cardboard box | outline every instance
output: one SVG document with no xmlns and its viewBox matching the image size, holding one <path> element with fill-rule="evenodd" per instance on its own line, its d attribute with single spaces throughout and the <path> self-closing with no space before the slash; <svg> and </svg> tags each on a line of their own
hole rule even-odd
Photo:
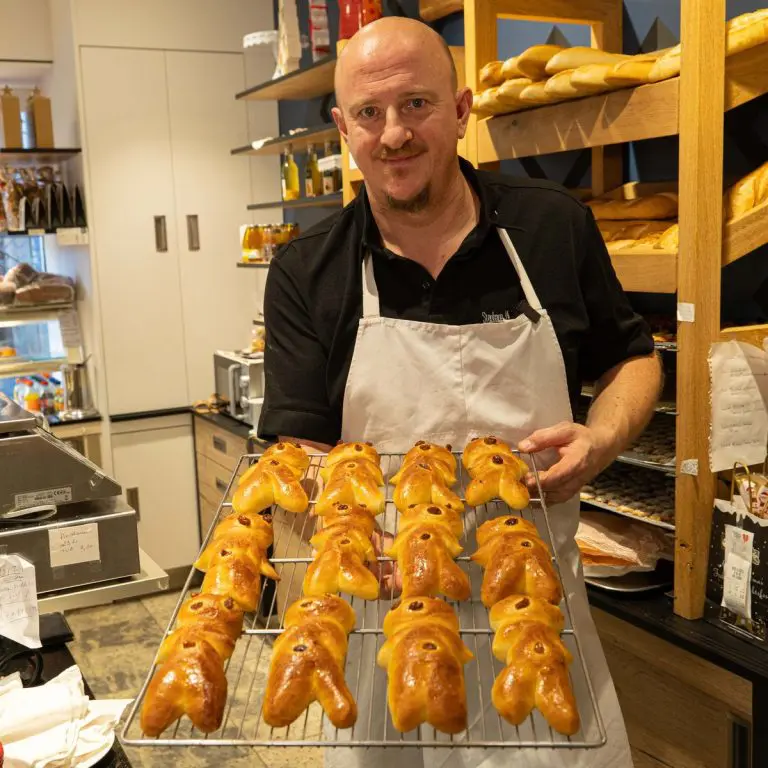
<svg viewBox="0 0 768 768">
<path fill-rule="evenodd" d="M 38 149 L 54 149 L 54 143 L 51 102 L 49 98 L 42 96 L 38 88 L 35 88 L 28 99 L 27 108 L 28 118 L 33 131 L 34 141 L 34 147 Z"/>
<path fill-rule="evenodd" d="M 0 110 L 2 114 L 3 142 L 3 148 L 8 149 L 19 149 L 23 148 L 22 137 L 22 131 L 20 101 L 18 97 L 14 95 L 12 90 L 7 85 L 0 96 Z"/>
</svg>

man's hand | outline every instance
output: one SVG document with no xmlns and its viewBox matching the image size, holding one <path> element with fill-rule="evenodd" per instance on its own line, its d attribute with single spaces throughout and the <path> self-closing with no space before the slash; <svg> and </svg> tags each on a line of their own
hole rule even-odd
<svg viewBox="0 0 768 768">
<path fill-rule="evenodd" d="M 402 582 L 397 564 L 393 561 L 377 561 L 370 562 L 368 567 L 379 580 L 381 597 L 392 599 L 399 596 L 402 589 Z M 371 540 L 377 556 L 382 556 L 384 551 L 390 548 L 395 538 L 390 533 L 375 531 L 372 535 Z"/>
<path fill-rule="evenodd" d="M 597 429 L 570 422 L 562 422 L 552 427 L 538 430 L 519 443 L 519 450 L 526 453 L 537 453 L 547 449 L 555 449 L 561 458 L 549 470 L 541 471 L 539 477 L 541 489 L 549 503 L 561 503 L 576 495 L 582 487 L 608 466 L 615 458 L 612 440 Z M 526 479 L 530 490 L 536 490 L 534 475 L 529 475 Z"/>
</svg>

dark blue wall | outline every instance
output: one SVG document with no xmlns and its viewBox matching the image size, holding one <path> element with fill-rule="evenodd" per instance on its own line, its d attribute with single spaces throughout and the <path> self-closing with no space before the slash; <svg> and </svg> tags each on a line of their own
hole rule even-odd
<svg viewBox="0 0 768 768">
<path fill-rule="evenodd" d="M 632 53 L 674 45 L 679 39 L 679 3 L 674 0 L 624 0 L 624 53 Z M 723 279 L 723 323 L 767 322 L 768 316 L 752 299 L 757 288 L 768 279 L 768 247 L 764 247 L 725 269 Z M 768 161 L 768 153 L 759 143 L 753 146 L 750 156 L 746 156 L 734 135 L 746 121 L 758 137 L 768 146 L 768 100 L 764 97 L 726 114 L 725 179 L 729 183 L 750 171 L 760 162 Z M 625 162 L 625 180 L 655 181 L 676 179 L 678 174 L 678 140 L 674 137 L 633 143 L 627 148 Z M 498 48 L 500 60 L 514 55 L 529 46 L 545 42 L 553 34 L 573 45 L 589 44 L 588 28 L 582 25 L 553 24 L 503 20 L 499 22 Z M 322 98 L 303 102 L 282 102 L 279 109 L 281 134 L 297 126 L 312 126 L 324 122 Z M 549 178 L 562 183 L 579 153 L 568 152 L 539 158 L 539 162 Z M 646 313 L 675 313 L 675 297 L 636 295 L 632 297 L 638 309 Z M 462 14 L 455 14 L 435 23 L 435 27 L 451 45 L 464 45 Z M 393 14 L 403 11 L 407 16 L 418 17 L 418 0 L 384 0 L 385 12 Z M 305 228 L 328 214 L 326 209 L 292 211 L 286 214 Z M 756 9 L 765 3 L 761 0 L 727 0 L 727 18 Z M 298 0 L 300 32 L 308 35 L 308 0 Z M 328 0 L 332 42 L 336 40 L 338 14 L 336 0 Z M 518 161 L 503 162 L 503 171 L 516 175 L 526 175 Z M 301 66 L 311 64 L 311 51 L 304 50 Z M 589 185 L 589 171 L 578 185 Z"/>
</svg>

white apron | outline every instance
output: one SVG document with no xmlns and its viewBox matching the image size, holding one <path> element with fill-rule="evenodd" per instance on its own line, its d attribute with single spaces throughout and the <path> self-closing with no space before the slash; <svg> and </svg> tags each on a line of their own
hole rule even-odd
<svg viewBox="0 0 768 768">
<path fill-rule="evenodd" d="M 535 322 L 523 313 L 517 318 L 496 323 L 451 326 L 381 317 L 370 254 L 363 265 L 363 309 L 344 397 L 342 440 L 370 440 L 381 453 L 404 453 L 419 439 L 452 446 L 457 451 L 476 436 L 494 434 L 514 445 L 538 428 L 545 428 L 572 417 L 562 353 L 550 318 L 542 307 L 507 231 L 497 230 L 518 275 L 528 304 L 540 315 Z M 561 768 L 632 768 L 630 751 L 617 697 L 589 609 L 575 539 L 579 514 L 578 497 L 550 509 L 550 523 L 566 592 L 570 595 L 571 617 L 591 676 L 607 738 L 605 746 L 587 749 L 505 748 L 433 748 L 429 749 L 325 748 L 326 764 L 335 768 L 382 768 L 396 764 L 400 768 Z M 374 684 L 369 678 L 375 649 L 367 642 L 346 667 L 353 670 L 362 663 L 362 684 L 358 686 L 359 722 L 374 722 L 378 734 L 384 726 L 384 702 L 377 692 L 375 707 L 369 707 L 364 693 Z M 366 603 L 366 624 L 384 615 L 390 604 Z M 472 590 L 477 597 L 482 579 L 480 569 L 473 569 Z M 486 670 L 485 691 L 490 692 L 493 674 Z M 553 457 L 537 457 L 539 465 L 549 465 Z M 478 714 L 469 703 L 469 720 Z M 481 705 L 493 709 L 490 699 Z"/>
</svg>

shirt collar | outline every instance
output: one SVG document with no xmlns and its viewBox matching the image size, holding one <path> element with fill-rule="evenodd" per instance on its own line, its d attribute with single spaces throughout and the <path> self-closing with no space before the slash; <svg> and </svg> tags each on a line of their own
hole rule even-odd
<svg viewBox="0 0 768 768">
<path fill-rule="evenodd" d="M 484 241 L 489 230 L 494 224 L 491 217 L 495 215 L 495 209 L 492 199 L 492 190 L 486 188 L 473 166 L 463 158 L 459 157 L 459 167 L 477 195 L 480 203 L 478 224 L 465 239 L 455 257 L 467 256 Z M 364 183 L 355 201 L 357 218 L 362 234 L 360 253 L 361 261 L 368 249 L 374 253 L 380 253 L 395 258 L 396 256 L 383 247 L 381 236 L 371 209 Z"/>
</svg>

